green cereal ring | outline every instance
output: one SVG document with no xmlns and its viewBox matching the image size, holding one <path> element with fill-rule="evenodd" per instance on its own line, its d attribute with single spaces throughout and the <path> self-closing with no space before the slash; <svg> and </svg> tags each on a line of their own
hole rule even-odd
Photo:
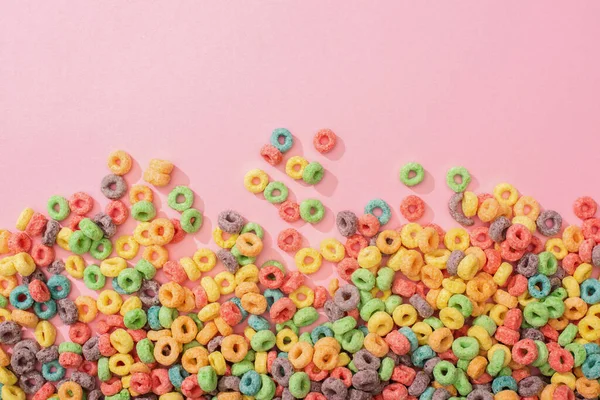
<svg viewBox="0 0 600 400">
<path fill-rule="evenodd" d="M 141 288 L 143 275 L 135 269 L 131 268 L 126 268 L 119 272 L 117 279 L 117 283 L 127 294 L 131 294 L 138 291 Z"/>
<path fill-rule="evenodd" d="M 317 321 L 319 317 L 319 313 L 317 311 L 314 307 L 306 307 L 299 310 L 294 314 L 293 318 L 293 322 L 299 327 L 303 327 L 308 326 L 312 324 Z"/>
<path fill-rule="evenodd" d="M 80 230 L 75 230 L 71 235 L 69 239 L 69 248 L 72 253 L 80 255 L 88 252 L 91 247 L 92 240 L 88 237 Z"/>
<path fill-rule="evenodd" d="M 8 299 L 4 296 L 0 294 L 0 308 L 4 308 L 6 307 L 8 303 Z"/>
<path fill-rule="evenodd" d="M 201 344 L 196 340 L 192 340 L 191 342 L 183 344 L 182 350 L 182 354 L 189 350 L 189 349 L 201 346 Z"/>
<path fill-rule="evenodd" d="M 311 336 L 309 332 L 303 332 L 299 337 L 299 341 L 305 342 L 310 344 L 311 346 L 314 345 Z"/>
<path fill-rule="evenodd" d="M 66 353 L 64 352 L 69 352 L 82 355 L 82 346 L 79 344 L 72 342 L 63 342 L 59 344 L 59 349 L 58 347 L 59 354 Z"/>
<path fill-rule="evenodd" d="M 109 359 L 106 357 L 101 357 L 98 361 L 98 366 L 97 364 L 98 369 L 97 374 L 98 378 L 103 382 L 108 381 L 112 376 L 112 375 L 109 369 Z M 149 339 L 144 339 L 147 340 Z"/>
<path fill-rule="evenodd" d="M 552 297 L 557 298 L 562 301 L 564 301 L 568 296 L 568 294 L 565 288 L 561 287 L 557 287 L 553 292 L 552 291 L 548 297 Z"/>
<path fill-rule="evenodd" d="M 554 297 L 546 297 L 542 302 L 546 307 L 548 311 L 548 317 L 551 319 L 558 319 L 564 314 L 565 308 L 564 302 L 560 298 Z"/>
<path fill-rule="evenodd" d="M 456 366 L 462 370 L 465 371 L 467 370 L 469 363 L 470 365 L 470 360 L 459 359 L 457 362 Z"/>
<path fill-rule="evenodd" d="M 79 223 L 79 227 L 81 231 L 89 238 L 93 241 L 98 241 L 102 239 L 104 235 L 103 231 L 101 229 L 95 222 L 88 218 L 83 218 Z"/>
<path fill-rule="evenodd" d="M 400 305 L 404 303 L 403 302 L 402 298 L 398 295 L 393 294 L 395 295 L 390 295 L 385 301 L 386 308 L 386 312 L 391 315 L 396 308 Z"/>
<path fill-rule="evenodd" d="M 547 276 L 553 275 L 557 270 L 558 266 L 558 262 L 555 256 L 551 252 L 545 251 L 538 254 L 538 272 Z"/>
<path fill-rule="evenodd" d="M 446 183 L 450 189 L 457 193 L 464 192 L 469 184 L 471 180 L 470 174 L 466 168 L 460 166 L 449 168 L 446 177 Z M 459 183 L 455 181 L 457 176 L 461 178 L 461 182 Z"/>
<path fill-rule="evenodd" d="M 240 253 L 236 245 L 234 245 L 231 249 L 231 253 L 235 258 L 237 262 L 240 266 L 244 266 L 249 264 L 253 264 L 256 260 L 256 257 L 252 257 L 246 256 Z"/>
<path fill-rule="evenodd" d="M 584 346 L 578 343 L 571 343 L 567 345 L 564 348 L 572 354 L 574 359 L 574 367 L 580 367 L 586 359 L 587 355 L 586 351 Z"/>
<path fill-rule="evenodd" d="M 393 373 L 394 367 L 395 369 L 395 364 L 393 359 L 389 357 L 385 357 L 381 362 L 379 369 L 379 376 L 381 381 L 388 381 L 391 377 Z"/>
<path fill-rule="evenodd" d="M 49 198 L 47 205 L 47 210 L 49 217 L 57 221 L 63 221 L 69 216 L 70 212 L 70 208 L 67 199 L 61 196 L 56 195 Z"/>
<path fill-rule="evenodd" d="M 153 278 L 156 274 L 156 269 L 149 261 L 144 259 L 140 259 L 136 264 L 134 268 L 134 269 L 140 273 L 141 273 L 144 278 L 144 279 L 149 280 Z"/>
<path fill-rule="evenodd" d="M 533 340 L 536 345 L 538 353 L 538 357 L 530 364 L 534 367 L 538 367 L 547 363 L 548 358 L 549 354 L 548 348 L 544 342 L 537 340 Z"/>
<path fill-rule="evenodd" d="M 256 353 L 251 347 L 250 349 L 249 347 L 248 352 L 244 358 L 245 362 L 246 361 L 254 362 L 256 357 Z"/>
<path fill-rule="evenodd" d="M 162 306 L 159 311 L 158 317 L 160 325 L 164 328 L 169 329 L 171 326 L 173 322 L 179 315 L 178 310 L 175 309 Z"/>
<path fill-rule="evenodd" d="M 264 237 L 264 231 L 262 227 L 258 224 L 253 222 L 246 223 L 243 227 L 240 234 L 249 233 L 253 233 L 262 240 Z"/>
<path fill-rule="evenodd" d="M 276 337 L 274 333 L 269 330 L 262 330 L 255 333 L 252 337 L 250 342 L 252 349 L 258 352 L 263 352 L 268 351 L 274 347 L 276 342 Z"/>
<path fill-rule="evenodd" d="M 240 362 L 232 364 L 231 369 L 231 374 L 234 376 L 241 376 L 247 372 L 254 369 L 254 365 L 252 361 L 248 360 L 243 360 Z"/>
<path fill-rule="evenodd" d="M 473 325 L 477 325 L 483 327 L 491 337 L 494 335 L 497 328 L 496 324 L 492 318 L 486 315 L 483 315 L 478 317 L 473 320 Z"/>
<path fill-rule="evenodd" d="M 563 347 L 564 347 L 571 343 L 575 338 L 578 332 L 578 330 L 577 326 L 572 323 L 569 323 L 560 334 L 558 338 L 558 344 Z"/>
<path fill-rule="evenodd" d="M 456 381 L 457 375 L 457 370 L 455 366 L 448 361 L 444 360 L 436 364 L 433 370 L 433 375 L 435 380 L 439 383 L 444 386 L 452 385 Z"/>
<path fill-rule="evenodd" d="M 203 322 L 198 318 L 197 314 L 191 313 L 187 315 L 190 318 L 195 322 L 196 326 L 197 326 L 198 332 L 202 330 L 204 326 Z"/>
<path fill-rule="evenodd" d="M 100 268 L 96 265 L 91 264 L 87 266 L 84 270 L 83 277 L 83 281 L 85 285 L 88 289 L 95 290 L 100 290 L 105 286 L 106 280 L 105 276 L 101 272 Z"/>
<path fill-rule="evenodd" d="M 323 179 L 324 175 L 324 171 L 325 171 L 323 167 L 320 163 L 315 161 L 316 162 L 311 162 L 307 164 L 303 171 L 302 176 L 303 181 L 308 184 L 313 185 L 319 183 Z"/>
<path fill-rule="evenodd" d="M 395 274 L 395 271 L 388 267 L 383 267 L 377 271 L 376 285 L 379 290 L 383 291 L 391 289 Z"/>
<path fill-rule="evenodd" d="M 143 200 L 144 201 L 139 201 L 132 205 L 131 210 L 131 214 L 133 218 L 137 221 L 147 222 L 153 219 L 156 215 L 156 210 L 152 202 Z"/>
<path fill-rule="evenodd" d="M 425 319 L 422 321 L 429 325 L 433 330 L 438 329 L 444 327 L 443 323 L 442 322 L 439 318 L 434 317 L 430 317 Z"/>
<path fill-rule="evenodd" d="M 155 362 L 154 353 L 154 346 L 153 342 L 146 338 L 140 340 L 136 345 L 136 352 L 138 356 L 143 363 L 149 364 Z"/>
<path fill-rule="evenodd" d="M 297 398 L 301 399 L 305 397 L 310 392 L 311 384 L 309 377 L 305 372 L 296 372 L 292 374 L 289 380 L 289 385 L 288 389 L 291 395 Z"/>
<path fill-rule="evenodd" d="M 284 183 L 277 181 L 273 181 L 268 184 L 263 193 L 266 200 L 273 204 L 278 204 L 284 202 L 288 197 L 288 189 Z"/>
<path fill-rule="evenodd" d="M 332 323 L 332 327 L 331 328 L 336 335 L 342 335 L 350 331 L 356 327 L 357 323 L 356 319 L 351 316 L 348 316 L 338 319 Z"/>
<path fill-rule="evenodd" d="M 111 241 L 107 238 L 102 238 L 101 240 L 93 240 L 89 251 L 92 257 L 98 260 L 103 260 L 107 258 L 112 253 L 113 247 Z"/>
<path fill-rule="evenodd" d="M 452 350 L 455 355 L 460 359 L 471 360 L 477 356 L 479 352 L 479 342 L 473 337 L 464 336 L 458 338 L 453 341 L 452 346 Z"/>
<path fill-rule="evenodd" d="M 358 369 L 353 362 L 352 360 L 346 367 L 352 371 L 353 373 L 357 373 L 358 371 Z"/>
<path fill-rule="evenodd" d="M 300 215 L 303 220 L 309 223 L 314 224 L 320 222 L 323 218 L 325 213 L 325 209 L 321 201 L 314 199 L 308 199 L 301 202 L 300 207 Z"/>
<path fill-rule="evenodd" d="M 273 399 L 276 391 L 276 387 L 273 381 L 269 376 L 264 374 L 260 374 L 261 380 L 261 389 L 253 396 L 257 400 L 269 400 Z"/>
<path fill-rule="evenodd" d="M 124 317 L 124 323 L 127 328 L 135 330 L 143 328 L 147 322 L 147 317 L 145 311 L 142 309 L 132 309 L 127 312 Z"/>
<path fill-rule="evenodd" d="M 539 370 L 542 375 L 550 377 L 551 376 L 555 374 L 557 372 L 553 369 L 552 369 L 548 363 L 546 363 L 538 367 Z"/>
<path fill-rule="evenodd" d="M 187 233 L 194 233 L 198 231 L 202 225 L 203 221 L 203 217 L 200 211 L 191 207 L 190 209 L 185 210 L 182 214 L 180 223 L 183 230 Z"/>
<path fill-rule="evenodd" d="M 359 294 L 360 298 L 358 306 L 360 308 L 365 304 L 369 302 L 374 297 L 370 291 L 371 290 L 366 290 L 362 289 L 364 290 L 359 290 Z"/>
<path fill-rule="evenodd" d="M 355 353 L 361 349 L 363 345 L 364 341 L 364 333 L 358 329 L 354 329 L 342 335 L 341 345 L 344 350 L 351 353 Z"/>
<path fill-rule="evenodd" d="M 424 170 L 421 164 L 414 162 L 410 162 L 401 167 L 400 172 L 400 179 L 402 183 L 409 187 L 415 186 L 423 181 L 424 177 Z"/>
<path fill-rule="evenodd" d="M 194 193 L 189 187 L 185 186 L 176 186 L 168 195 L 168 203 L 169 207 L 177 211 L 182 212 L 192 207 L 194 200 Z M 183 197 L 183 201 L 179 202 L 180 195 Z"/>
<path fill-rule="evenodd" d="M 497 376 L 500 371 L 503 367 L 503 365 L 506 355 L 503 349 L 497 349 L 492 355 L 491 359 L 485 371 L 492 376 Z"/>
<path fill-rule="evenodd" d="M 473 309 L 473 305 L 469 298 L 461 294 L 455 294 L 450 297 L 448 302 L 448 306 L 453 307 L 459 310 L 464 317 L 467 318 L 471 316 Z"/>
<path fill-rule="evenodd" d="M 360 316 L 364 321 L 368 321 L 371 317 L 373 315 L 377 313 L 385 313 L 385 303 L 381 299 L 377 298 L 373 298 L 362 306 L 360 310 Z"/>
<path fill-rule="evenodd" d="M 374 275 L 367 269 L 363 268 L 360 268 L 352 273 L 351 278 L 352 283 L 360 290 L 366 291 L 370 291 L 374 288 L 376 283 L 376 279 Z"/>
<path fill-rule="evenodd" d="M 208 365 L 200 368 L 197 374 L 198 383 L 200 387 L 203 391 L 208 392 L 214 391 L 217 387 L 217 375 L 215 371 L 212 366 Z"/>
<path fill-rule="evenodd" d="M 284 329 L 288 328 L 292 330 L 296 335 L 299 335 L 299 329 L 294 323 L 291 319 L 280 324 L 276 324 L 276 331 L 278 332 Z"/>
<path fill-rule="evenodd" d="M 544 326 L 548 322 L 549 316 L 548 308 L 543 303 L 537 302 L 533 302 L 526 305 L 523 311 L 523 316 L 525 321 L 530 324 L 534 327 L 538 328 Z"/>
<path fill-rule="evenodd" d="M 457 379 L 453 385 L 462 396 L 466 396 L 473 391 L 472 386 L 465 372 L 461 369 L 457 369 Z"/>
</svg>

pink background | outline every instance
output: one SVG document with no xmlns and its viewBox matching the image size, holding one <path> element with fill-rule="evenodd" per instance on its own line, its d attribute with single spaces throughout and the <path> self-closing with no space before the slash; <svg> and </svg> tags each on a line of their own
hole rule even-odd
<svg viewBox="0 0 600 400">
<path fill-rule="evenodd" d="M 15 218 L 26 205 L 42 211 L 49 196 L 84 190 L 106 205 L 98 184 L 107 171 L 105 161 L 109 151 L 120 148 L 130 152 L 137 162 L 127 181 L 136 182 L 151 158 L 166 158 L 178 165 L 170 187 L 158 191 L 164 195 L 175 184 L 190 184 L 198 196 L 195 204 L 206 216 L 200 233 L 170 252 L 175 257 L 193 254 L 194 248 L 208 244 L 218 211 L 234 207 L 250 220 L 262 223 L 271 239 L 288 225 L 279 219 L 276 207 L 244 190 L 242 180 L 246 170 L 260 168 L 289 185 L 293 199 L 320 198 L 327 207 L 327 217 L 319 225 L 296 224 L 307 244 L 317 248 L 321 238 L 336 236 L 333 211 L 349 209 L 359 213 L 370 199 L 378 196 L 389 202 L 395 212 L 391 227 L 403 222 L 398 215 L 400 199 L 413 192 L 398 181 L 398 168 L 407 161 L 420 161 L 427 170 L 426 181 L 415 190 L 430 206 L 423 222 L 435 221 L 445 227 L 453 225 L 445 209 L 450 192 L 444 183 L 445 171 L 453 165 L 465 165 L 475 177 L 469 190 L 490 191 L 497 182 L 508 181 L 573 222 L 572 201 L 584 193 L 600 199 L 598 180 L 600 64 L 598 53 L 600 2 L 584 1 L 558 5 L 545 2 L 412 2 L 382 1 L 373 6 L 364 2 L 280 1 L 161 2 L 105 1 L 4 2 L 0 8 L 0 162 L 2 190 L 0 225 L 14 229 Z M 325 180 L 313 187 L 294 182 L 284 174 L 283 167 L 271 168 L 257 154 L 275 127 L 288 127 L 296 137 L 293 149 L 285 156 L 298 155 L 321 162 L 327 170 Z M 312 135 L 325 126 L 339 134 L 340 142 L 334 152 L 323 157 L 312 147 Z M 292 265 L 290 256 L 269 248 L 265 255 L 280 258 Z M 325 278 L 332 270 L 326 265 L 316 278 Z"/>
</svg>

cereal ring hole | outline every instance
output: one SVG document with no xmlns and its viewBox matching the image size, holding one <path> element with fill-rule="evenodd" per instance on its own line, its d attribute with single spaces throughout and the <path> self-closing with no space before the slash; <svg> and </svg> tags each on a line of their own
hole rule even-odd
<svg viewBox="0 0 600 400">
<path fill-rule="evenodd" d="M 463 183 L 463 176 L 460 174 L 455 174 L 452 179 L 453 179 L 454 182 L 459 185 Z"/>
</svg>

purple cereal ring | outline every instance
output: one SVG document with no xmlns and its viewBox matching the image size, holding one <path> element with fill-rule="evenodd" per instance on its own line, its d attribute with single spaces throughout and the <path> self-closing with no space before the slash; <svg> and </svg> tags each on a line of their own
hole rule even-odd
<svg viewBox="0 0 600 400">
<path fill-rule="evenodd" d="M 234 273 L 239 269 L 239 265 L 234 255 L 230 251 L 223 249 L 221 249 L 216 252 L 217 257 L 229 272 Z"/>
<path fill-rule="evenodd" d="M 333 300 L 329 299 L 325 302 L 324 307 L 324 311 L 327 317 L 330 322 L 333 322 L 344 317 L 345 315 L 344 310 L 343 312 L 339 306 L 333 301 Z"/>
<path fill-rule="evenodd" d="M 540 341 L 544 342 L 545 341 L 545 337 L 542 332 L 537 329 L 533 328 L 525 328 L 521 330 L 521 339 L 528 339 Z"/>
<path fill-rule="evenodd" d="M 5 344 L 15 344 L 21 340 L 22 336 L 21 327 L 13 321 L 5 321 L 0 324 L 0 343 Z"/>
<path fill-rule="evenodd" d="M 281 399 L 284 400 L 296 400 L 296 399 L 290 392 L 288 388 L 284 388 L 282 392 Z"/>
<path fill-rule="evenodd" d="M 39 363 L 44 364 L 58 359 L 59 357 L 58 346 L 56 345 L 52 345 L 52 346 L 45 348 L 43 348 L 36 353 L 36 358 Z"/>
<path fill-rule="evenodd" d="M 349 396 L 348 399 L 351 400 L 371 400 L 373 396 L 369 393 L 364 391 L 353 388 L 349 388 L 348 392 Z"/>
<path fill-rule="evenodd" d="M 20 375 L 19 379 L 18 384 L 23 391 L 28 394 L 33 394 L 39 391 L 46 382 L 41 373 L 37 371 L 33 370 Z"/>
<path fill-rule="evenodd" d="M 36 267 L 36 268 L 31 275 L 27 276 L 22 276 L 22 284 L 24 285 L 28 285 L 34 280 L 39 280 L 43 282 L 47 282 L 47 278 L 44 273 L 41 269 Z"/>
<path fill-rule="evenodd" d="M 206 347 L 209 353 L 212 353 L 216 351 L 220 347 L 222 342 L 224 338 L 223 336 L 217 336 L 212 339 L 209 342 Z"/>
<path fill-rule="evenodd" d="M 434 391 L 434 392 L 432 396 L 432 400 L 446 400 L 453 396 L 451 394 L 449 391 L 444 388 L 439 388 Z"/>
<path fill-rule="evenodd" d="M 353 375 L 352 380 L 352 386 L 357 389 L 369 392 L 379 389 L 380 380 L 379 379 L 378 372 L 373 370 L 362 370 Z"/>
<path fill-rule="evenodd" d="M 593 247 L 592 254 L 592 264 L 596 267 L 600 267 L 600 245 L 597 245 Z"/>
<path fill-rule="evenodd" d="M 489 391 L 488 391 L 481 389 L 476 389 L 469 393 L 467 397 L 467 400 L 494 400 L 494 395 Z"/>
<path fill-rule="evenodd" d="M 449 201 L 448 206 L 449 212 L 452 218 L 457 222 L 462 225 L 467 226 L 471 226 L 474 224 L 474 220 L 465 216 L 462 210 L 462 206 L 463 194 L 461 191 L 460 193 L 456 193 L 452 195 Z"/>
<path fill-rule="evenodd" d="M 500 216 L 493 221 L 490 225 L 488 231 L 488 235 L 494 242 L 499 243 L 503 242 L 506 238 L 506 233 L 508 229 L 512 224 L 510 220 L 504 216 Z"/>
<path fill-rule="evenodd" d="M 101 184 L 101 191 L 108 199 L 115 200 L 119 199 L 123 197 L 127 191 L 127 185 L 125 180 L 120 176 L 112 174 L 109 174 L 102 179 Z"/>
<path fill-rule="evenodd" d="M 10 363 L 12 369 L 15 374 L 20 375 L 27 373 L 27 372 L 35 370 L 36 362 L 36 354 L 27 348 L 20 348 L 14 350 L 11 358 Z"/>
<path fill-rule="evenodd" d="M 536 254 L 532 253 L 526 253 L 518 262 L 516 267 L 516 271 L 527 278 L 529 278 L 536 274 L 538 270 L 539 258 Z"/>
<path fill-rule="evenodd" d="M 48 272 L 55 275 L 61 274 L 65 269 L 65 265 L 63 261 L 59 259 L 58 259 L 54 261 L 53 261 L 50 266 L 47 267 Z"/>
<path fill-rule="evenodd" d="M 31 339 L 24 339 L 16 344 L 13 348 L 13 352 L 19 349 L 24 348 L 34 353 L 34 354 L 38 352 L 40 349 L 40 345 L 35 340 Z"/>
<path fill-rule="evenodd" d="M 355 286 L 350 284 L 346 284 L 338 289 L 335 293 L 334 297 L 334 301 L 337 306 L 343 311 L 349 311 L 357 308 L 359 303 L 360 299 L 359 289 Z"/>
<path fill-rule="evenodd" d="M 70 325 L 74 324 L 78 321 L 79 315 L 78 309 L 76 305 L 73 300 L 66 298 L 57 301 L 58 316 L 65 325 Z"/>
<path fill-rule="evenodd" d="M 160 304 L 158 293 L 159 293 L 160 285 L 157 281 L 153 280 L 143 280 L 138 296 L 144 306 L 148 307 L 161 305 Z"/>
<path fill-rule="evenodd" d="M 442 360 L 438 357 L 434 357 L 426 361 L 422 370 L 428 374 L 428 376 L 432 377 L 434 367 Z"/>
<path fill-rule="evenodd" d="M 381 362 L 379 358 L 375 356 L 365 349 L 362 349 L 353 354 L 353 362 L 355 366 L 358 370 L 363 370 L 367 369 L 378 370 L 380 366 Z"/>
<path fill-rule="evenodd" d="M 284 387 L 288 387 L 290 378 L 295 371 L 293 366 L 289 360 L 285 358 L 277 357 L 273 362 L 271 368 L 271 374 L 274 380 L 280 385 Z"/>
<path fill-rule="evenodd" d="M 72 371 L 70 379 L 81 386 L 84 390 L 90 391 L 96 389 L 96 381 L 94 377 L 82 372 L 78 371 Z"/>
<path fill-rule="evenodd" d="M 56 221 L 52 219 L 48 219 L 45 230 L 42 236 L 41 243 L 46 246 L 51 247 L 55 244 L 58 233 L 61 228 L 60 224 Z"/>
<path fill-rule="evenodd" d="M 93 221 L 102 231 L 105 237 L 110 238 L 115 235 L 117 230 L 116 225 L 111 217 L 104 213 L 100 212 L 94 216 Z"/>
<path fill-rule="evenodd" d="M 434 314 L 434 310 L 421 295 L 415 294 L 409 298 L 409 302 L 417 311 L 420 317 L 425 318 L 429 318 Z"/>
<path fill-rule="evenodd" d="M 224 393 L 222 392 L 227 392 L 238 391 L 239 389 L 240 382 L 241 378 L 234 376 L 224 376 L 219 379 L 219 381 L 217 387 L 219 392 Z"/>
<path fill-rule="evenodd" d="M 329 377 L 323 381 L 321 388 L 322 394 L 329 400 L 345 400 L 347 396 L 348 390 L 343 381 L 337 378 Z"/>
<path fill-rule="evenodd" d="M 399 365 L 400 363 L 400 356 L 392 351 L 391 350 L 387 353 L 386 357 L 391 358 L 394 362 L 395 365 Z"/>
<path fill-rule="evenodd" d="M 446 264 L 446 268 L 448 272 L 451 276 L 456 276 L 458 268 L 458 264 L 460 263 L 465 256 L 465 253 L 460 250 L 453 250 L 448 259 Z"/>
<path fill-rule="evenodd" d="M 539 376 L 529 376 L 519 381 L 518 386 L 518 392 L 519 396 L 524 397 L 528 397 L 537 396 L 544 388 L 544 383 Z"/>
<path fill-rule="evenodd" d="M 322 382 L 311 380 L 310 383 L 310 392 L 322 393 Z"/>
<path fill-rule="evenodd" d="M 357 229 L 358 219 L 355 213 L 350 211 L 346 210 L 338 213 L 336 217 L 336 225 L 340 234 L 345 237 L 349 237 L 356 233 Z"/>
<path fill-rule="evenodd" d="M 398 363 L 402 365 L 410 367 L 414 367 L 411 356 L 409 354 L 405 354 L 403 355 L 399 355 L 398 358 Z"/>
<path fill-rule="evenodd" d="M 99 389 L 96 389 L 88 393 L 87 398 L 87 400 L 102 400 L 104 399 L 104 395 L 102 393 Z M 137 400 L 143 399 L 142 398 L 142 397 L 136 397 Z M 147 398 L 147 395 L 145 395 L 144 398 Z M 150 399 L 148 398 L 148 400 L 152 400 Z"/>
<path fill-rule="evenodd" d="M 536 221 L 536 224 L 540 233 L 545 236 L 549 237 L 555 235 L 560 231 L 562 224 L 562 217 L 556 211 L 550 210 L 543 210 L 539 215 Z M 551 222 L 549 227 L 548 222 Z"/>
<path fill-rule="evenodd" d="M 217 222 L 218 226 L 221 230 L 230 234 L 239 234 L 242 229 L 246 223 L 244 218 L 241 214 L 236 211 L 232 210 L 224 210 L 218 214 L 218 220 Z"/>
<path fill-rule="evenodd" d="M 431 380 L 430 376 L 424 371 L 418 371 L 412 383 L 408 389 L 408 395 L 413 396 L 419 397 L 427 388 Z"/>
<path fill-rule="evenodd" d="M 99 339 L 97 336 L 93 336 L 84 343 L 82 347 L 82 353 L 85 360 L 90 361 L 96 361 L 101 358 L 101 354 L 98 345 Z"/>
</svg>

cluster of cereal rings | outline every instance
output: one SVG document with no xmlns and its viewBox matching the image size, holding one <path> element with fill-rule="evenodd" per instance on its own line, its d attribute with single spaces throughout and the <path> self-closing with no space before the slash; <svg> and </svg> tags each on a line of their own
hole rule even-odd
<svg viewBox="0 0 600 400">
<path fill-rule="evenodd" d="M 322 240 L 319 249 L 301 248 L 301 238 L 279 234 L 278 247 L 295 253 L 296 270 L 288 270 L 279 260 L 258 261 L 263 249 L 264 229 L 233 210 L 220 211 L 212 237 L 219 250 L 201 248 L 190 257 L 171 260 L 167 247 L 200 230 L 203 215 L 193 207 L 194 193 L 186 186 L 177 186 L 168 195 L 168 204 L 181 218 L 158 218 L 151 187 L 136 184 L 129 189 L 122 176 L 132 167 L 129 155 L 121 150 L 108 157 L 112 174 L 102 180 L 101 190 L 110 201 L 103 212 L 89 218 L 95 200 L 80 191 L 68 199 L 55 195 L 48 200 L 47 215 L 26 208 L 17 219 L 16 232 L 0 231 L 0 316 L 0 395 L 3 400 L 35 399 L 90 400 L 277 399 L 340 400 L 553 399 L 596 398 L 600 393 L 600 282 L 591 276 L 593 266 L 600 267 L 600 219 L 595 218 L 597 203 L 587 196 L 577 200 L 573 210 L 583 223 L 562 228 L 562 217 L 505 183 L 496 186 L 491 194 L 475 194 L 459 186 L 448 203 L 451 216 L 465 227 L 480 223 L 469 231 L 461 227 L 443 231 L 438 225 L 418 225 L 416 217 L 397 229 L 387 228 L 392 210 L 383 199 L 371 200 L 360 217 L 348 210 L 336 214 L 337 229 L 346 242 L 333 238 Z M 335 264 L 340 280 L 331 278 L 328 288 L 312 285 L 305 277 L 320 270 L 324 260 Z M 87 288 L 98 292 L 96 298 L 84 294 L 71 299 L 72 280 L 81 280 Z M 112 241 L 118 229 L 130 216 L 138 222 L 134 232 Z M 57 344 L 57 332 L 52 317 L 69 326 L 68 340 Z M 55 256 L 54 245 L 72 253 L 63 260 Z M 245 185 L 256 191 L 256 183 L 247 175 Z M 24 337 L 23 329 L 33 329 L 34 340 Z M 215 275 L 209 273 L 219 265 L 224 269 Z M 320 322 L 320 309 L 329 321 Z M 121 200 L 129 191 L 129 205 Z"/>
</svg>

